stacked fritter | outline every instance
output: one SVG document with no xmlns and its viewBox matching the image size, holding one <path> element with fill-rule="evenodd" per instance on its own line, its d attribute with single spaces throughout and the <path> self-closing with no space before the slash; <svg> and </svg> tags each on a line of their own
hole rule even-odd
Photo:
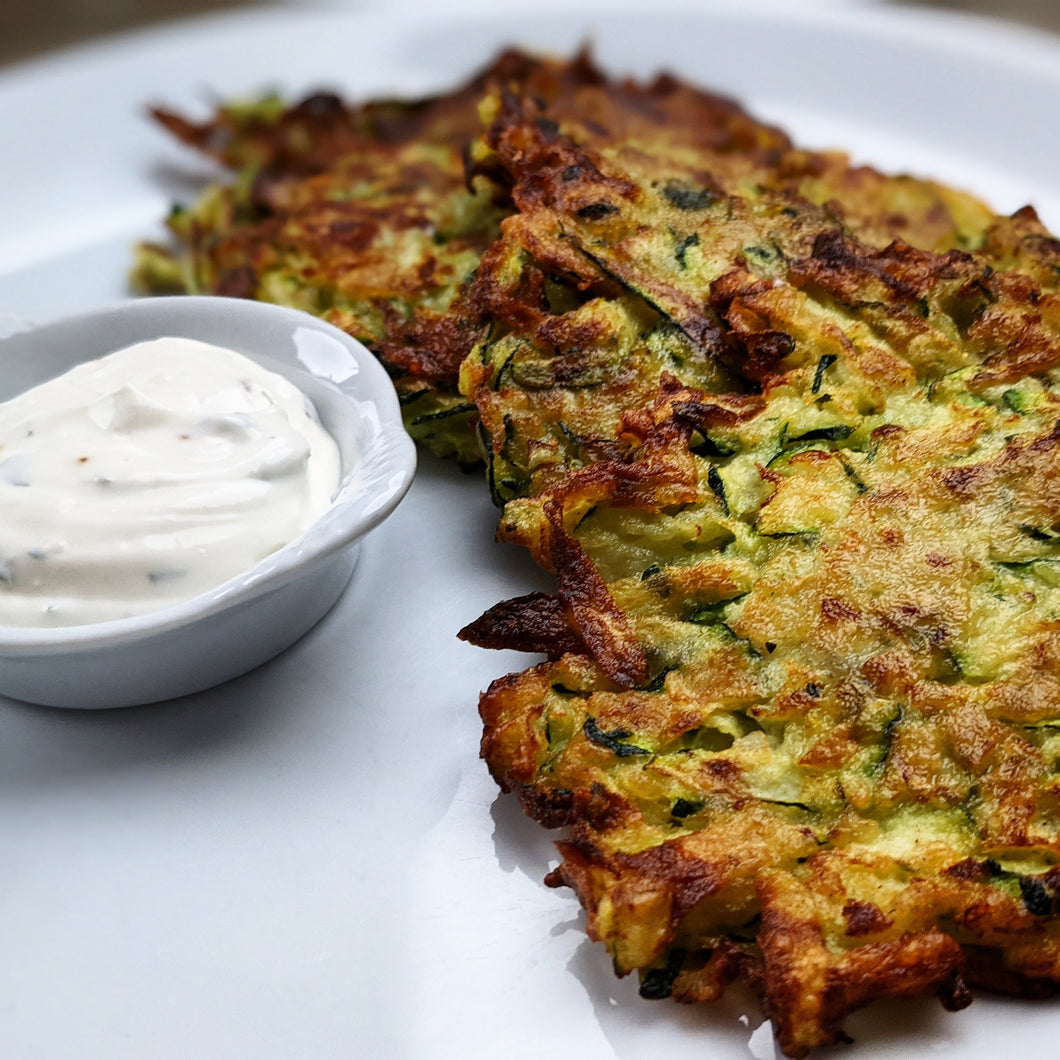
<svg viewBox="0 0 1060 1060">
<path fill-rule="evenodd" d="M 620 974 L 639 972 L 644 996 L 706 1001 L 740 980 L 757 991 L 789 1056 L 841 1038 L 844 1015 L 874 998 L 935 993 L 952 1009 L 968 1003 L 970 985 L 1035 996 L 1059 981 L 1060 775 L 1060 248 L 1028 209 L 1008 219 L 938 185 L 851 168 L 842 156 L 807 153 L 731 104 L 664 77 L 648 86 L 608 82 L 582 57 L 567 67 L 511 56 L 473 83 L 486 133 L 467 134 L 465 202 L 489 203 L 467 276 L 409 304 L 404 321 L 458 304 L 462 339 L 436 349 L 431 329 L 402 333 L 376 301 L 343 293 L 344 321 L 401 372 L 406 393 L 430 386 L 430 400 L 474 409 L 503 539 L 521 544 L 556 577 L 557 590 L 500 604 L 463 632 L 476 643 L 545 653 L 549 661 L 498 680 L 482 698 L 483 753 L 495 777 L 543 825 L 569 828 L 551 883 L 573 887 Z M 282 272 L 300 260 L 303 294 L 316 252 L 267 236 L 290 217 L 273 202 L 272 213 L 212 230 L 200 207 L 192 248 L 197 276 L 212 275 L 202 248 L 260 238 L 261 252 Z M 346 146 L 307 181 L 291 175 L 285 202 L 318 180 L 336 191 Z M 460 397 L 421 364 L 452 361 L 465 343 Z"/>
<path fill-rule="evenodd" d="M 991 216 L 977 201 L 928 182 L 884 177 L 868 168 L 851 168 L 843 155 L 796 151 L 784 134 L 753 119 L 738 106 L 662 75 L 648 84 L 609 81 L 584 53 L 569 61 L 547 60 L 510 49 L 452 93 L 414 101 L 383 100 L 351 105 L 330 94 L 315 94 L 290 107 L 274 97 L 225 106 L 207 122 L 195 123 L 161 107 L 152 113 L 174 136 L 237 172 L 232 183 L 213 185 L 192 207 L 175 206 L 167 222 L 180 247 L 140 246 L 135 279 L 141 288 L 254 298 L 303 309 L 338 325 L 374 351 L 393 376 L 410 434 L 438 455 L 474 465 L 481 459 L 471 426 L 476 410 L 457 392 L 458 367 L 480 336 L 486 320 L 465 295 L 483 253 L 500 235 L 500 220 L 514 211 L 507 174 L 480 156 L 473 176 L 465 163 L 483 129 L 480 107 L 491 105 L 491 92 L 500 91 L 549 107 L 550 120 L 651 149 L 655 139 L 664 137 L 691 158 L 722 159 L 732 179 L 783 181 L 821 202 L 839 196 L 858 225 L 882 240 L 912 232 L 928 246 L 948 246 L 975 238 Z"/>
</svg>

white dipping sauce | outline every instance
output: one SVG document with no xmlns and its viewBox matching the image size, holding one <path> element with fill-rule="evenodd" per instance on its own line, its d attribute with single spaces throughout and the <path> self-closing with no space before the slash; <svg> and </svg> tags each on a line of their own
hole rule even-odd
<svg viewBox="0 0 1060 1060">
<path fill-rule="evenodd" d="M 203 592 L 248 569 L 304 532 L 328 506 L 341 476 L 337 444 L 321 426 L 308 399 L 294 384 L 235 352 L 189 339 L 164 338 L 135 345 L 79 366 L 0 405 L 0 624 L 16 626 L 64 626 L 115 619 L 155 610 Z"/>
</svg>

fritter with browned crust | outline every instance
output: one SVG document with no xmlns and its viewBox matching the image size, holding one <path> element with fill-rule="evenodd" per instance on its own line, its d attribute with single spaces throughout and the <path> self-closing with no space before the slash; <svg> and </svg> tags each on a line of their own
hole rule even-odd
<svg viewBox="0 0 1060 1060">
<path fill-rule="evenodd" d="M 1001 219 L 972 197 L 933 183 L 852 166 L 843 154 L 807 152 L 736 105 L 665 76 L 647 84 L 606 79 L 583 54 L 568 64 L 508 53 L 459 91 L 426 102 L 347 105 L 331 97 L 226 109 L 202 126 L 159 112 L 169 129 L 240 173 L 170 220 L 183 252 L 144 251 L 144 281 L 294 304 L 338 323 L 375 350 L 395 376 L 411 433 L 443 456 L 478 457 L 470 427 L 477 420 L 504 539 L 522 544 L 557 577 L 557 592 L 502 603 L 464 632 L 478 643 L 545 653 L 550 661 L 496 682 L 482 698 L 483 752 L 495 777 L 543 824 L 570 828 L 552 883 L 574 888 L 620 973 L 639 972 L 644 996 L 710 1000 L 737 979 L 757 989 L 789 1055 L 841 1037 L 845 1014 L 874 998 L 937 993 L 950 1008 L 967 1003 L 969 984 L 1028 995 L 1050 991 L 1060 975 L 1057 949 L 1060 565 L 1060 489 L 1057 485 L 1060 248 L 1029 209 Z"/>
<path fill-rule="evenodd" d="M 483 753 L 495 778 L 543 825 L 569 827 L 551 883 L 573 887 L 620 974 L 639 971 L 644 996 L 706 1001 L 737 979 L 757 989 L 784 1051 L 793 1057 L 842 1037 L 844 1016 L 872 999 L 936 993 L 950 1009 L 968 1003 L 970 985 L 1029 996 L 1052 992 L 1060 978 L 1060 459 L 1060 248 L 1029 210 L 921 248 L 857 228 L 806 182 L 733 180 L 727 167 L 690 164 L 683 144 L 651 153 L 584 135 L 576 142 L 525 100 L 501 103 L 479 157 L 507 175 L 516 212 L 482 262 L 469 294 L 492 329 L 463 365 L 462 388 L 479 410 L 502 539 L 522 544 L 556 576 L 557 592 L 503 603 L 463 632 L 475 643 L 545 652 L 551 660 L 495 682 L 482 698 Z"/>
<path fill-rule="evenodd" d="M 516 52 L 507 52 L 453 93 L 416 101 L 373 101 L 355 106 L 321 93 L 290 107 L 271 97 L 252 105 L 226 107 L 204 124 L 194 124 L 171 112 L 156 108 L 154 116 L 180 139 L 239 172 L 233 184 L 211 186 L 190 209 L 175 209 L 168 224 L 183 246 L 178 254 L 156 246 L 141 247 L 136 278 L 148 290 L 176 289 L 265 300 L 306 310 L 342 327 L 376 352 L 393 375 L 410 433 L 440 454 L 473 464 L 478 458 L 467 422 L 473 410 L 457 393 L 455 383 L 459 363 L 477 338 L 476 325 L 460 307 L 460 291 L 487 246 L 495 239 L 508 208 L 498 205 L 492 184 L 467 181 L 462 153 L 480 127 L 476 104 L 491 83 L 542 90 L 568 79 L 596 76 L 587 63 L 551 64 Z"/>
<path fill-rule="evenodd" d="M 993 215 L 974 199 L 927 182 L 851 166 L 844 155 L 801 151 L 783 134 L 727 100 L 663 75 L 647 83 L 607 79 L 584 53 L 565 63 L 508 51 L 453 93 L 411 102 L 385 100 L 353 105 L 320 93 L 290 107 L 271 97 L 250 105 L 229 105 L 200 125 L 160 108 L 154 116 L 181 140 L 238 172 L 234 183 L 212 186 L 190 209 L 175 208 L 168 225 L 181 244 L 179 252 L 148 244 L 140 249 L 136 280 L 147 290 L 181 290 L 256 298 L 304 309 L 337 324 L 374 349 L 394 375 L 410 434 L 439 454 L 472 463 L 479 457 L 469 426 L 475 411 L 457 392 L 457 370 L 488 321 L 481 305 L 466 298 L 467 284 L 484 252 L 500 234 L 500 220 L 514 211 L 507 173 L 481 139 L 480 106 L 496 108 L 498 99 L 548 110 L 548 121 L 574 139 L 650 157 L 661 153 L 680 157 L 689 173 L 707 169 L 728 186 L 751 183 L 796 190 L 824 204 L 863 238 L 883 246 L 897 234 L 926 250 L 976 244 Z M 674 182 L 665 191 L 675 209 L 695 213 L 703 193 Z M 473 177 L 465 173 L 465 155 L 474 154 Z"/>
</svg>

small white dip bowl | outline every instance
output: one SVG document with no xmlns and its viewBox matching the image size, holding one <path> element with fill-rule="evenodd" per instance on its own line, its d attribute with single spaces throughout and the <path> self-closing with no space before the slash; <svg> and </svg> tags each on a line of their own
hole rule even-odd
<svg viewBox="0 0 1060 1060">
<path fill-rule="evenodd" d="M 415 447 L 403 429 L 395 392 L 383 368 L 361 344 L 332 326 L 301 312 L 256 302 L 224 298 L 183 296 L 136 301 L 43 325 L 0 340 L 0 401 L 4 401 L 83 362 L 138 342 L 165 336 L 187 337 L 230 348 L 289 378 L 313 401 L 322 423 L 339 446 L 343 477 L 330 507 L 303 535 L 244 573 L 202 594 L 154 612 L 115 621 L 48 629 L 0 626 L 0 694 L 48 706 L 103 708 L 144 704 L 199 691 L 246 672 L 278 654 L 313 627 L 337 601 L 355 568 L 359 540 L 393 511 L 410 487 L 415 468 Z"/>
</svg>

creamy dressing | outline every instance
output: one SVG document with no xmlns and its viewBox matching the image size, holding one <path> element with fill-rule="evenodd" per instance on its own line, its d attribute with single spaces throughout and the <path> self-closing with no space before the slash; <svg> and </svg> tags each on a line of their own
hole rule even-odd
<svg viewBox="0 0 1060 1060">
<path fill-rule="evenodd" d="M 307 397 L 291 382 L 233 351 L 187 339 L 164 338 L 135 345 L 79 366 L 0 405 L 0 624 L 18 626 L 65 626 L 120 618 L 155 610 L 219 585 L 300 536 L 328 506 L 341 476 L 337 444 L 321 426 Z"/>
</svg>

